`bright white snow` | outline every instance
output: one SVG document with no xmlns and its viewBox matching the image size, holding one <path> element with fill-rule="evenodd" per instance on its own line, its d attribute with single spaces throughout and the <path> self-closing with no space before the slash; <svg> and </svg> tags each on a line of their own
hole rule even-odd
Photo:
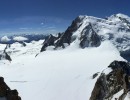
<svg viewBox="0 0 130 100">
<path fill-rule="evenodd" d="M 92 75 L 97 72 L 100 72 L 107 68 L 108 65 L 114 60 L 123 60 L 123 58 L 121 58 L 119 53 L 117 49 L 110 42 L 106 41 L 102 43 L 100 47 L 94 48 L 90 48 L 82 49 L 78 48 L 78 46 L 73 44 L 65 49 L 63 50 L 55 50 L 57 51 L 51 50 L 51 49 L 42 53 L 40 53 L 35 59 L 35 56 L 40 50 L 43 41 L 38 41 L 40 42 L 34 42 L 27 44 L 27 47 L 20 47 L 17 43 L 12 45 L 10 49 L 11 50 L 19 50 L 19 51 L 11 53 L 13 61 L 11 63 L 7 61 L 0 61 L 0 75 L 4 77 L 6 82 L 11 88 L 12 89 L 18 89 L 19 93 L 19 94 L 22 98 L 22 100 L 89 100 L 92 90 L 96 81 L 96 79 L 91 79 Z"/>
</svg>

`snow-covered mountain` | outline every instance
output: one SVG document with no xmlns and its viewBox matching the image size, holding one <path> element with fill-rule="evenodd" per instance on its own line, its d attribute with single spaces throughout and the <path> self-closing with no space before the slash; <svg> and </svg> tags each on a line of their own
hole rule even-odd
<svg viewBox="0 0 130 100">
<path fill-rule="evenodd" d="M 90 16 L 80 16 L 75 19 L 65 32 L 54 35 L 49 36 L 45 39 L 37 41 L 32 41 L 28 43 L 24 42 L 26 45 L 22 44 L 24 43 L 17 42 L 8 45 L 4 44 L 0 44 L 0 54 L 6 53 L 10 56 L 12 60 L 11 62 L 5 59 L 5 55 L 0 62 L 0 75 L 4 77 L 6 82 L 11 89 L 17 89 L 22 100 L 114 100 L 120 98 L 123 93 L 124 87 L 123 89 L 124 84 L 127 85 L 124 81 L 124 74 L 129 76 L 128 74 L 130 65 L 125 59 L 120 56 L 122 54 L 128 55 L 130 49 L 129 44 L 130 46 L 130 19 L 128 16 L 121 14 L 116 14 L 104 19 Z M 130 96 L 129 93 L 124 94 L 127 95 L 124 100 L 129 100 Z M 10 40 L 6 37 L 4 37 L 3 40 Z"/>
<path fill-rule="evenodd" d="M 104 19 L 90 16 L 78 16 L 72 23 L 68 28 L 59 38 L 52 42 L 55 42 L 50 44 L 54 44 L 55 48 L 60 47 L 65 47 L 66 44 L 70 45 L 71 44 L 76 43 L 83 48 L 86 47 L 96 47 L 100 45 L 101 43 L 101 41 L 109 40 L 110 41 L 114 44 L 121 53 L 126 55 L 130 53 L 130 46 L 129 48 L 130 42 L 130 17 L 127 16 L 122 14 L 116 14 Z M 46 46 L 46 44 L 50 45 L 49 43 L 45 43 Z"/>
</svg>

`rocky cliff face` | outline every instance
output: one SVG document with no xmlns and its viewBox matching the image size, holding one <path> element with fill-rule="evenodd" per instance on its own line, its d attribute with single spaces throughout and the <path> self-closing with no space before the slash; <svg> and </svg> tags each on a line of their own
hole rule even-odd
<svg viewBox="0 0 130 100">
<path fill-rule="evenodd" d="M 44 49 L 49 46 L 52 46 L 53 45 L 56 50 L 59 47 L 65 48 L 65 44 L 71 45 L 70 44 L 76 41 L 78 41 L 78 45 L 82 47 L 80 48 L 91 47 L 97 47 L 101 44 L 101 40 L 99 35 L 97 34 L 93 28 L 92 24 L 90 22 L 86 22 L 84 25 L 84 21 L 86 20 L 86 16 L 81 16 L 77 17 L 67 29 L 65 32 L 59 35 L 57 36 L 59 37 L 56 37 L 52 35 L 51 35 L 44 41 L 43 46 L 41 50 L 41 52 L 46 50 Z M 77 33 L 76 35 L 74 34 Z"/>
<path fill-rule="evenodd" d="M 98 79 L 97 78 L 97 82 L 96 82 L 90 98 L 90 100 L 124 100 L 129 91 L 130 87 L 130 79 L 129 81 L 130 73 L 130 63 L 122 61 L 115 61 L 113 62 L 107 67 L 112 69 L 112 71 L 110 73 L 106 74 L 102 72 Z M 124 92 L 116 97 L 115 98 L 115 94 L 119 94 L 117 93 L 121 92 L 122 89 L 123 91 Z"/>
<path fill-rule="evenodd" d="M 78 17 L 72 22 L 71 26 L 69 26 L 65 32 L 65 33 L 62 34 L 56 42 L 55 45 L 56 49 L 58 47 L 63 47 L 64 49 L 64 43 L 66 43 L 70 45 L 72 38 L 73 33 L 79 29 L 79 27 L 83 24 L 80 22 L 82 22 L 84 18 Z"/>
<path fill-rule="evenodd" d="M 100 46 L 101 42 L 101 39 L 100 38 L 94 30 L 91 24 L 89 22 L 88 26 L 85 27 L 81 33 L 80 40 L 80 45 L 82 48 L 89 47 L 96 47 Z"/>
<path fill-rule="evenodd" d="M 46 48 L 51 45 L 45 45 L 47 44 L 51 44 L 48 42 L 50 41 L 54 41 L 53 42 L 51 46 L 54 46 L 54 49 L 56 49 L 60 47 L 65 48 L 67 43 L 67 46 L 72 44 L 73 42 L 76 46 L 77 45 L 82 48 L 89 47 L 96 47 L 100 46 L 100 44 L 104 41 L 108 40 L 115 45 L 115 46 L 119 51 L 124 58 L 127 59 L 130 54 L 130 35 L 130 17 L 126 16 L 128 15 L 118 14 L 116 14 L 109 17 L 105 18 L 104 19 L 90 16 L 78 16 L 67 29 L 64 33 L 62 33 L 58 38 L 52 39 L 54 38 L 48 38 L 49 41 L 44 41 L 46 42 L 44 43 L 43 44 L 43 48 L 42 46 L 41 52 L 47 50 L 44 48 Z"/>
<path fill-rule="evenodd" d="M 41 52 L 47 50 L 45 49 L 49 46 L 54 46 L 54 42 L 55 42 L 57 38 L 58 38 L 60 37 L 56 37 L 50 34 L 50 36 L 45 40 L 41 49 Z M 59 32 L 59 34 L 60 34 L 60 33 Z"/>
<path fill-rule="evenodd" d="M 4 78 L 2 77 L 0 77 L 0 100 L 21 100 L 21 98 L 18 94 L 18 91 L 16 89 L 12 90 L 8 87 L 8 85 L 4 82 Z"/>
<path fill-rule="evenodd" d="M 12 61 L 11 57 L 10 56 L 6 51 L 6 50 L 9 46 L 10 45 L 6 45 L 5 49 L 3 51 L 0 55 L 0 60 L 4 60 L 3 59 L 5 60 Z"/>
<path fill-rule="evenodd" d="M 3 59 L 10 61 L 12 61 L 11 57 L 9 56 L 7 52 L 2 52 L 4 53 L 0 54 L 0 60 L 5 60 Z"/>
<path fill-rule="evenodd" d="M 103 41 L 108 40 L 115 45 L 115 47 L 119 50 L 121 54 L 126 55 L 130 54 L 130 46 L 129 48 L 130 42 L 130 17 L 127 16 L 122 14 L 115 14 L 117 15 L 113 15 L 105 19 L 93 17 L 91 16 L 78 16 L 67 29 L 64 33 L 60 34 L 60 36 L 59 37 L 54 39 L 54 37 L 55 36 L 51 36 L 52 38 L 48 37 L 47 42 L 46 40 L 43 44 L 43 48 L 42 47 L 41 51 L 45 51 L 44 47 L 45 49 L 46 47 L 51 46 L 45 44 L 50 44 L 50 41 L 52 41 L 51 44 L 52 47 L 53 44 L 55 50 L 56 49 L 59 47 L 65 48 L 67 43 L 67 45 L 71 45 L 71 43 L 75 43 L 73 44 L 78 45 L 82 48 L 89 47 L 99 47 L 102 42 Z"/>
</svg>

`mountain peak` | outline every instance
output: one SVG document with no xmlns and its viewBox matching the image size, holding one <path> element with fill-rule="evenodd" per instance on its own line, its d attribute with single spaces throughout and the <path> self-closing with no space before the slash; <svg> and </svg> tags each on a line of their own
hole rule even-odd
<svg viewBox="0 0 130 100">
<path fill-rule="evenodd" d="M 83 19 L 87 16 L 85 15 L 80 15 L 76 18 Z"/>
<path fill-rule="evenodd" d="M 116 14 L 117 17 L 126 18 L 130 18 L 130 17 L 124 14 L 120 13 Z"/>
<path fill-rule="evenodd" d="M 130 17 L 124 14 L 120 13 L 112 15 L 109 17 L 108 16 L 108 20 L 115 21 L 122 21 L 122 19 L 124 19 L 130 22 Z"/>
</svg>

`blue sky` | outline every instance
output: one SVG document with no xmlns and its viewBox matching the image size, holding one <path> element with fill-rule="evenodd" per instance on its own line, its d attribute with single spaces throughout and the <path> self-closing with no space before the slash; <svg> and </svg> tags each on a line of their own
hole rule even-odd
<svg viewBox="0 0 130 100">
<path fill-rule="evenodd" d="M 130 8 L 129 3 L 130 5 L 130 0 L 0 0 L 0 34 L 5 33 L 11 34 L 12 33 L 22 33 L 26 32 L 31 33 L 29 32 L 36 33 L 34 32 L 41 33 L 55 33 L 59 31 L 64 31 L 72 21 L 74 19 L 79 15 L 87 15 L 100 17 L 105 18 L 103 17 L 109 16 L 113 14 L 120 13 L 126 14 L 126 15 L 130 16 L 130 11 L 129 13 Z"/>
</svg>

